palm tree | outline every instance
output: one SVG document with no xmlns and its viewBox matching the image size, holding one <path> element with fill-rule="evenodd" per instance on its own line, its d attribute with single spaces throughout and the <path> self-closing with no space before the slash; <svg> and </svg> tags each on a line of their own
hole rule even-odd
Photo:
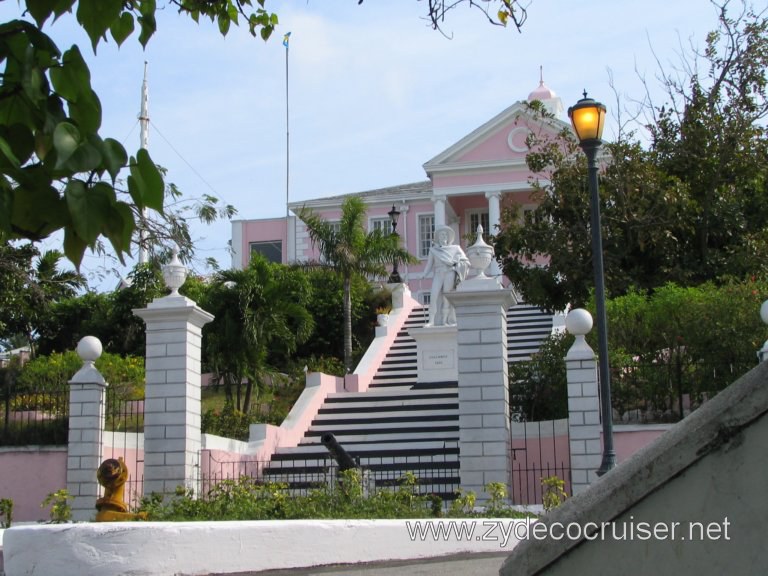
<svg viewBox="0 0 768 576">
<path fill-rule="evenodd" d="M 254 255 L 247 269 L 222 271 L 217 274 L 213 284 L 207 292 L 202 306 L 215 316 L 215 320 L 204 328 L 205 344 L 208 360 L 214 371 L 223 382 L 228 401 L 232 401 L 235 408 L 245 413 L 249 411 L 255 383 L 267 369 L 267 358 L 270 351 L 281 347 L 289 353 L 310 336 L 314 328 L 313 320 L 306 308 L 311 293 L 310 285 L 304 274 L 281 265 L 269 263 L 259 255 Z M 243 396 L 242 385 L 245 380 L 246 386 Z M 231 394 L 234 387 L 236 398 Z"/>
<path fill-rule="evenodd" d="M 53 304 L 74 296 L 77 290 L 86 286 L 85 278 L 73 270 L 60 270 L 59 265 L 64 255 L 54 249 L 41 254 L 36 246 L 32 244 L 16 246 L 4 241 L 0 246 L 0 331 L 2 336 L 8 338 L 18 334 L 23 335 L 34 355 L 34 338 L 42 320 L 47 317 Z"/>
<path fill-rule="evenodd" d="M 395 261 L 399 263 L 415 262 L 415 258 L 399 246 L 399 237 L 392 234 L 385 234 L 378 230 L 366 233 L 364 226 L 366 211 L 365 203 L 359 197 L 349 197 L 343 202 L 341 219 L 337 226 L 325 220 L 311 210 L 303 207 L 297 216 L 305 223 L 312 243 L 319 249 L 320 261 L 307 263 L 304 265 L 325 267 L 334 270 L 343 280 L 344 361 L 347 372 L 352 371 L 352 322 L 351 281 L 354 275 L 359 274 L 367 276 L 382 277 L 388 274 L 386 266 Z"/>
</svg>

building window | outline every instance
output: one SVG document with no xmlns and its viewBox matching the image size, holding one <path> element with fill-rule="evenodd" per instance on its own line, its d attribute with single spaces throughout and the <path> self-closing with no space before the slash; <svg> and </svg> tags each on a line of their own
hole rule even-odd
<svg viewBox="0 0 768 576">
<path fill-rule="evenodd" d="M 434 215 L 430 214 L 431 215 L 420 215 L 418 219 L 419 256 L 421 258 L 427 258 L 433 242 L 434 230 Z"/>
<path fill-rule="evenodd" d="M 431 298 L 431 294 L 428 290 L 419 294 L 419 300 L 423 306 L 429 306 Z"/>
<path fill-rule="evenodd" d="M 275 241 L 251 242 L 249 245 L 251 256 L 255 253 L 261 254 L 267 261 L 275 263 L 282 263 L 282 240 L 277 240 Z"/>
<path fill-rule="evenodd" d="M 489 213 L 486 211 L 481 211 L 477 210 L 468 213 L 467 223 L 468 221 L 468 229 L 466 232 L 467 236 L 470 240 L 467 244 L 473 244 L 476 239 L 477 226 L 482 225 L 484 231 L 483 236 L 484 240 L 487 241 L 491 233 L 489 219 Z"/>
<path fill-rule="evenodd" d="M 527 206 L 523 207 L 522 214 L 522 224 L 533 223 L 540 223 L 540 217 L 536 210 L 538 208 L 534 206 Z"/>
<path fill-rule="evenodd" d="M 383 235 L 387 235 L 391 234 L 392 230 L 392 224 L 390 219 L 387 217 L 385 218 L 371 218 L 369 226 L 369 231 L 380 231 Z"/>
</svg>

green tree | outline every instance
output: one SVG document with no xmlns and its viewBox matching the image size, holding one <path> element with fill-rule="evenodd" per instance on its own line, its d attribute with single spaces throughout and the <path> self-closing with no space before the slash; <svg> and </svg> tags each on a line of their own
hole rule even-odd
<svg viewBox="0 0 768 576">
<path fill-rule="evenodd" d="M 143 210 L 149 209 L 163 215 L 164 178 L 145 149 L 130 157 L 117 140 L 100 136 L 101 104 L 90 83 L 90 72 L 76 44 L 63 53 L 42 29 L 46 24 L 74 11 L 78 22 L 89 35 L 94 53 L 108 34 L 120 46 L 138 27 L 140 44 L 146 45 L 156 28 L 156 0 L 26 0 L 22 5 L 34 21 L 14 20 L 0 24 L 0 64 L 4 64 L 0 89 L 0 241 L 23 238 L 38 241 L 61 229 L 64 233 L 64 253 L 78 267 L 87 246 L 93 248 L 101 237 L 106 238 L 120 259 L 129 252 L 137 220 Z M 173 0 L 172 4 L 196 21 L 202 16 L 215 20 L 222 34 L 226 34 L 231 24 L 244 17 L 251 32 L 267 40 L 277 23 L 277 17 L 263 9 L 264 0 L 258 0 L 254 10 L 250 12 L 251 0 Z M 123 169 L 128 171 L 125 191 L 117 183 Z"/>
<path fill-rule="evenodd" d="M 269 262 L 255 254 L 247 269 L 219 271 L 200 305 L 216 318 L 203 328 L 204 348 L 208 365 L 224 385 L 227 398 L 237 410 L 248 413 L 254 391 L 254 384 L 260 381 L 264 372 L 268 369 L 267 361 L 270 350 L 281 350 L 287 353 L 295 351 L 297 345 L 308 338 L 313 328 L 313 321 L 306 307 L 311 295 L 310 285 L 302 271 Z"/>
<path fill-rule="evenodd" d="M 768 141 L 765 120 L 768 115 L 768 76 L 768 18 L 763 11 L 757 14 L 743 2 L 740 9 L 725 2 L 719 5 L 719 27 L 707 36 L 703 53 L 695 55 L 703 59 L 701 70 L 695 63 L 686 62 L 682 69 L 690 71 L 682 76 L 678 71 L 662 75 L 668 98 L 663 106 L 652 110 L 654 121 L 649 127 L 655 161 L 661 170 L 684 183 L 690 192 L 689 233 L 678 238 L 684 249 L 682 257 L 691 284 L 729 276 L 741 278 L 755 272 L 756 261 L 761 261 L 768 245 L 766 194 L 768 190 Z"/>
<path fill-rule="evenodd" d="M 319 250 L 320 261 L 305 263 L 307 267 L 321 267 L 333 270 L 343 281 L 344 362 L 348 371 L 353 370 L 352 321 L 352 278 L 359 275 L 366 276 L 383 277 L 389 274 L 386 267 L 396 260 L 400 263 L 416 261 L 410 254 L 399 246 L 399 237 L 376 230 L 366 233 L 364 226 L 366 210 L 364 202 L 359 197 L 349 197 L 343 202 L 341 218 L 338 223 L 331 223 L 305 207 L 300 210 L 298 216 L 305 223 L 312 243 Z"/>
<path fill-rule="evenodd" d="M 533 355 L 529 361 L 509 363 L 510 408 L 516 421 L 536 421 L 568 418 L 568 396 L 566 370 L 564 360 L 568 350 L 573 343 L 574 337 L 564 332 L 560 332 L 550 336 L 543 341 L 539 351 Z"/>
<path fill-rule="evenodd" d="M 6 340 L 17 334 L 23 335 L 28 345 L 33 346 L 37 329 L 50 312 L 52 306 L 57 302 L 73 296 L 77 290 L 85 286 L 85 279 L 79 274 L 70 270 L 60 270 L 59 265 L 63 255 L 55 250 L 40 254 L 38 249 L 32 244 L 24 244 L 17 247 L 5 242 L 0 245 L 0 334 Z"/>
<path fill-rule="evenodd" d="M 308 269 L 308 279 L 312 286 L 312 298 L 307 307 L 315 321 L 315 330 L 311 338 L 298 347 L 296 354 L 298 360 L 312 367 L 313 361 L 331 357 L 337 359 L 340 366 L 343 366 L 344 353 L 343 310 L 343 279 L 332 270 L 324 268 Z M 374 308 L 372 302 L 375 298 L 372 286 L 366 279 L 360 276 L 353 276 L 351 284 L 353 340 L 353 356 L 359 354 L 360 350 L 367 347 L 373 337 L 372 315 Z M 343 369 L 338 375 L 343 375 Z"/>
<path fill-rule="evenodd" d="M 766 273 L 765 251 L 768 247 L 768 140 L 764 120 L 768 111 L 765 95 L 768 63 L 768 18 L 745 10 L 736 20 L 729 18 L 723 5 L 718 30 L 708 36 L 706 52 L 698 56 L 708 63 L 707 78 L 701 78 L 691 64 L 687 81 L 665 80 L 673 105 L 654 108 L 650 146 L 644 147 L 632 132 L 603 147 L 600 189 L 606 291 L 610 297 L 625 294 L 635 286 L 644 291 L 672 282 L 688 287 L 710 280 L 720 283 Z M 569 128 L 558 126 L 536 102 L 531 108 L 541 116 L 542 131 L 531 135 L 528 142 L 531 150 L 527 157 L 539 206 L 521 218 L 521 206 L 505 206 L 496 240 L 496 252 L 502 255 L 504 273 L 519 286 L 526 300 L 549 309 L 563 309 L 568 303 L 578 307 L 586 304 L 593 281 L 586 161 Z"/>
</svg>

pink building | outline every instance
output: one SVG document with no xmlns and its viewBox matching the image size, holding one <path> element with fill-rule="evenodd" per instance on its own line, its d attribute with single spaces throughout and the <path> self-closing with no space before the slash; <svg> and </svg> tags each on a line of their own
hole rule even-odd
<svg viewBox="0 0 768 576">
<path fill-rule="evenodd" d="M 435 226 L 446 225 L 453 227 L 458 241 L 466 248 L 465 237 L 474 233 L 479 223 L 488 234 L 494 234 L 499 225 L 502 202 L 514 202 L 523 206 L 523 210 L 535 208 L 535 204 L 531 197 L 531 174 L 526 165 L 526 138 L 530 132 L 558 131 L 571 125 L 564 120 L 562 100 L 542 82 L 528 97 L 528 101 L 540 100 L 558 119 L 545 125 L 530 113 L 523 100 L 515 103 L 422 165 L 428 179 L 424 181 L 355 193 L 367 203 L 368 229 L 392 230 L 388 213 L 394 206 L 400 213 L 397 229 L 407 250 L 421 261 L 417 264 L 405 266 L 400 271 L 401 276 L 419 302 L 428 303 L 431 279 L 425 279 L 423 273 Z M 293 214 L 288 218 L 237 220 L 232 223 L 233 268 L 247 267 L 251 252 L 260 252 L 272 261 L 285 263 L 310 259 L 315 255 L 304 224 L 295 215 L 304 205 L 331 222 L 339 218 L 344 194 L 288 204 Z"/>
</svg>

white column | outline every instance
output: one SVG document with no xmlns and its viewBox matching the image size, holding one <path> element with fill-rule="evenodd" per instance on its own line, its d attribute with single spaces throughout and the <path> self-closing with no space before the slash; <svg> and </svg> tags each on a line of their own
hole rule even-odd
<svg viewBox="0 0 768 576">
<path fill-rule="evenodd" d="M 500 208 L 500 201 L 501 191 L 493 191 L 491 192 L 486 192 L 484 196 L 488 199 L 489 219 L 489 228 L 486 232 L 491 235 L 498 234 L 501 215 Z M 485 272 L 488 276 L 495 277 L 501 284 L 502 271 L 496 259 L 493 259 L 489 265 Z"/>
<path fill-rule="evenodd" d="M 600 466 L 602 458 L 602 450 L 597 368 L 596 358 L 594 352 L 585 340 L 585 335 L 592 329 L 592 317 L 585 309 L 574 309 L 566 316 L 566 329 L 577 338 L 565 357 L 567 374 L 571 474 L 573 495 L 582 492 L 598 478 L 596 472 Z"/>
<path fill-rule="evenodd" d="M 492 235 L 496 235 L 498 231 L 498 227 L 500 223 L 501 212 L 500 209 L 500 199 L 501 191 L 485 192 L 485 195 L 488 201 L 489 217 L 489 229 L 487 233 Z"/>
<path fill-rule="evenodd" d="M 156 299 L 144 309 L 134 310 L 134 314 L 142 318 L 146 325 L 146 377 L 144 419 L 144 493 L 174 494 L 177 485 L 196 490 L 201 446 L 201 345 L 202 327 L 214 318 L 191 300 L 177 293 L 186 278 L 186 271 L 175 254 L 173 261 L 162 269 L 166 284 L 173 290 L 169 296 Z"/>
<path fill-rule="evenodd" d="M 96 477 L 96 472 L 102 460 L 102 439 L 105 420 L 105 391 L 107 383 L 94 365 L 95 360 L 99 358 L 102 352 L 101 342 L 93 336 L 86 336 L 78 343 L 77 352 L 84 363 L 82 367 L 69 382 L 69 422 L 67 468 L 67 492 L 74 497 L 71 505 L 73 521 L 88 521 L 94 518 L 96 501 L 99 496 L 99 486 Z"/>
<path fill-rule="evenodd" d="M 455 308 L 458 331 L 458 364 L 460 475 L 461 487 L 476 492 L 479 503 L 490 498 L 484 488 L 491 482 L 500 482 L 508 486 L 511 479 L 511 447 L 509 407 L 506 320 L 507 309 L 515 302 L 511 291 L 500 289 L 493 279 L 487 278 L 473 283 L 463 282 L 456 291 L 445 294 Z"/>
<path fill-rule="evenodd" d="M 446 195 L 434 195 L 432 199 L 434 207 L 434 225 L 436 229 L 439 226 L 444 226 L 446 223 Z"/>
</svg>

